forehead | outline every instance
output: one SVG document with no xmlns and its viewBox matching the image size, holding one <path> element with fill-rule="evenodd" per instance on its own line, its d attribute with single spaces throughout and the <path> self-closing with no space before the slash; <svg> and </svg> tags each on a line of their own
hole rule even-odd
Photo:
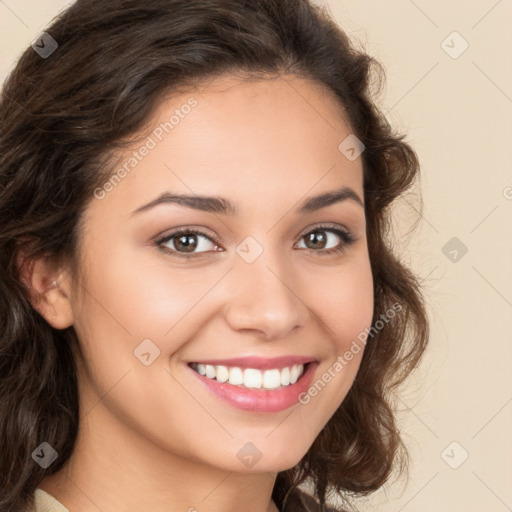
<svg viewBox="0 0 512 512">
<path fill-rule="evenodd" d="M 260 208 L 263 201 L 281 205 L 297 202 L 311 191 L 311 195 L 346 185 L 356 190 L 362 199 L 362 162 L 360 158 L 350 162 L 340 151 L 339 144 L 352 133 L 343 109 L 332 91 L 314 81 L 294 76 L 248 80 L 228 75 L 167 97 L 158 104 L 144 128 L 137 135 L 137 142 L 120 157 L 114 172 L 123 168 L 122 179 L 113 180 L 106 197 L 95 206 L 101 209 L 109 207 L 125 211 L 125 216 L 134 209 L 165 191 L 187 194 L 217 195 L 228 198 L 244 212 L 244 203 L 250 208 L 253 202 Z"/>
<path fill-rule="evenodd" d="M 257 141 L 264 143 L 268 139 L 273 139 L 285 149 L 290 145 L 302 143 L 311 136 L 323 135 L 328 138 L 327 144 L 332 143 L 331 136 L 338 137 L 351 131 L 343 107 L 333 91 L 318 82 L 297 75 L 272 76 L 256 79 L 245 79 L 235 75 L 224 75 L 212 81 L 204 83 L 188 93 L 182 93 L 159 105 L 153 122 L 164 119 L 170 108 L 179 108 L 194 95 L 199 104 L 194 110 L 196 124 L 204 122 L 216 130 L 223 131 L 231 140 L 244 139 L 257 136 Z M 317 147 L 320 141 L 313 138 L 310 142 Z M 276 131 L 286 130 L 276 139 Z M 190 128 L 194 126 L 194 121 L 187 123 Z M 202 124 L 201 129 L 207 128 Z"/>
</svg>

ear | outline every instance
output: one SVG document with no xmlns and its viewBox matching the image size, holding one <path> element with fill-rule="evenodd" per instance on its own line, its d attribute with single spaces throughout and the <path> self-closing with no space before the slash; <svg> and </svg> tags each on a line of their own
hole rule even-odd
<svg viewBox="0 0 512 512">
<path fill-rule="evenodd" d="M 68 272 L 51 258 L 44 256 L 32 260 L 24 258 L 25 251 L 23 249 L 16 255 L 20 278 L 28 290 L 31 304 L 45 319 L 54 329 L 65 329 L 73 324 L 73 314 L 71 302 L 71 281 Z"/>
</svg>

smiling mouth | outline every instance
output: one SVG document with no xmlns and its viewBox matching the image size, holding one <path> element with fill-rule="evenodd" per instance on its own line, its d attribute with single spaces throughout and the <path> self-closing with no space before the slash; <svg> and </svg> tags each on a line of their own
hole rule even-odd
<svg viewBox="0 0 512 512">
<path fill-rule="evenodd" d="M 232 367 L 221 365 L 215 365 L 196 363 L 189 363 L 189 366 L 195 371 L 204 377 L 222 383 L 227 383 L 236 387 L 253 389 L 270 390 L 274 390 L 284 388 L 292 385 L 296 383 L 304 373 L 310 363 L 297 364 L 287 367 L 262 370 L 255 368 L 250 368 Z"/>
</svg>

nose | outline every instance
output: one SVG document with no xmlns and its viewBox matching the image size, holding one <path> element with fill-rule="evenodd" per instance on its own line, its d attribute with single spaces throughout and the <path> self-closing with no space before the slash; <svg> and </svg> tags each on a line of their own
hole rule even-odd
<svg viewBox="0 0 512 512">
<path fill-rule="evenodd" d="M 225 319 L 233 330 L 242 331 L 254 331 L 261 337 L 270 340 L 285 338 L 293 329 L 306 325 L 310 315 L 308 307 L 300 292 L 297 279 L 289 268 L 285 271 L 282 265 L 278 265 L 275 258 L 266 257 L 264 253 L 256 261 L 249 263 L 239 258 L 230 274 L 230 294 L 224 311 Z"/>
</svg>

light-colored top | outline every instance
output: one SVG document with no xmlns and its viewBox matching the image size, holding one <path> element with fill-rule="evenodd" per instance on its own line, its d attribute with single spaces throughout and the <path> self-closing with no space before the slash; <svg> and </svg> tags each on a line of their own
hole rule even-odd
<svg viewBox="0 0 512 512">
<path fill-rule="evenodd" d="M 27 512 L 71 512 L 66 507 L 55 498 L 44 490 L 37 488 L 34 494 L 34 507 Z"/>
<path fill-rule="evenodd" d="M 37 488 L 34 494 L 34 507 L 26 512 L 71 512 L 66 507 L 55 498 L 44 490 Z M 293 492 L 290 500 L 284 510 L 284 512 L 297 512 L 301 511 L 308 512 L 315 512 L 319 510 L 319 504 L 311 497 L 297 489 Z M 329 507 L 328 511 L 333 511 L 335 510 Z"/>
</svg>

